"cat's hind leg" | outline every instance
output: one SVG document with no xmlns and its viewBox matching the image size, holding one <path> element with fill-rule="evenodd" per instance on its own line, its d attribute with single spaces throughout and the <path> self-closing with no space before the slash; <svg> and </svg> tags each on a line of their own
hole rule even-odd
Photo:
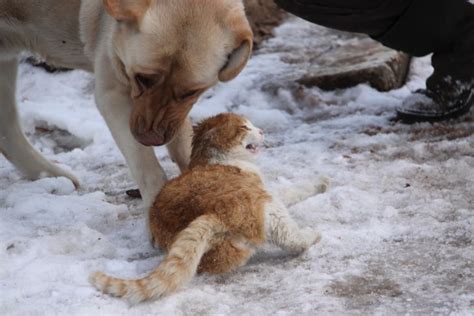
<svg viewBox="0 0 474 316">
<path fill-rule="evenodd" d="M 202 258 L 198 269 L 198 273 L 221 274 L 231 271 L 239 267 L 244 265 L 253 254 L 254 250 L 245 245 L 241 245 L 237 242 L 226 239 L 217 245 L 205 254 Z"/>
<path fill-rule="evenodd" d="M 300 229 L 295 221 L 290 216 L 285 206 L 279 201 L 274 199 L 271 203 L 267 204 L 265 208 L 265 228 L 267 240 L 268 241 L 291 253 L 300 253 L 306 251 L 311 246 L 319 242 L 321 238 L 321 235 L 309 228 Z"/>
</svg>

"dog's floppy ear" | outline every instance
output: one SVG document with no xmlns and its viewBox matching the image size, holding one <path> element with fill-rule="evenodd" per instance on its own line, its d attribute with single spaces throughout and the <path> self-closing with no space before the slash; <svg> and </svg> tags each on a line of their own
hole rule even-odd
<svg viewBox="0 0 474 316">
<path fill-rule="evenodd" d="M 103 0 L 104 5 L 107 12 L 115 19 L 120 22 L 138 22 L 143 16 L 147 10 L 152 0 Z"/>
<path fill-rule="evenodd" d="M 233 51 L 229 56 L 227 62 L 221 70 L 218 77 L 220 81 L 225 82 L 229 81 L 235 78 L 242 70 L 245 66 L 252 52 L 253 42 L 252 35 L 247 36 L 247 37 L 240 41 L 239 46 L 233 50 Z"/>
</svg>

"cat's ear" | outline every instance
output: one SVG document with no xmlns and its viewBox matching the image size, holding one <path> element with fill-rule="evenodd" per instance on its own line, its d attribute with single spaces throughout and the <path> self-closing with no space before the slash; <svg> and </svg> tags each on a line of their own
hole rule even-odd
<svg viewBox="0 0 474 316">
<path fill-rule="evenodd" d="M 206 131 L 204 131 L 202 130 L 206 128 L 199 124 L 197 125 L 193 125 L 193 129 L 194 139 L 198 138 L 202 141 L 206 141 L 207 142 L 212 140 L 216 134 L 217 130 L 217 127 L 212 128 Z"/>
<path fill-rule="evenodd" d="M 201 135 L 202 139 L 206 141 L 206 142 L 210 142 L 213 141 L 217 133 L 218 129 L 219 128 L 215 127 L 208 130 Z"/>
</svg>

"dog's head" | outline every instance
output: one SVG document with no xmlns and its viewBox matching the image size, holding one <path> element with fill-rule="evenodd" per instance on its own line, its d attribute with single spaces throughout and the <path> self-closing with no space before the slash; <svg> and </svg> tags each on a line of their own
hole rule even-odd
<svg viewBox="0 0 474 316">
<path fill-rule="evenodd" d="M 252 32 L 246 18 L 242 2 L 238 0 L 103 0 L 107 12 L 119 22 L 113 39 L 114 51 L 120 62 L 123 73 L 130 83 L 133 108 L 130 120 L 130 127 L 133 134 L 140 143 L 148 146 L 165 144 L 173 139 L 176 132 L 201 94 L 219 81 L 225 82 L 234 79 L 245 66 L 252 50 Z"/>
</svg>

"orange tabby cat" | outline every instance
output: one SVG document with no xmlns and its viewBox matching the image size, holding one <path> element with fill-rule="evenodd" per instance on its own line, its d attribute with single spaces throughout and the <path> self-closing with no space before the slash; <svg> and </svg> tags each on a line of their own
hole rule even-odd
<svg viewBox="0 0 474 316">
<path fill-rule="evenodd" d="M 225 273 L 246 263 L 254 252 L 254 247 L 268 241 L 273 243 L 290 252 L 301 253 L 320 240 L 320 235 L 310 229 L 300 230 L 297 225 L 290 217 L 284 205 L 268 193 L 264 186 L 258 169 L 254 162 L 264 138 L 263 132 L 255 127 L 246 118 L 233 114 L 222 114 L 203 121 L 195 129 L 190 169 L 179 177 L 171 181 L 162 189 L 150 211 L 150 228 L 156 244 L 168 251 L 166 257 L 152 273 L 140 280 L 123 280 L 110 277 L 100 272 L 93 273 L 90 280 L 97 288 L 107 294 L 128 299 L 132 304 L 146 300 L 159 298 L 176 290 L 192 278 L 196 272 Z"/>
</svg>

